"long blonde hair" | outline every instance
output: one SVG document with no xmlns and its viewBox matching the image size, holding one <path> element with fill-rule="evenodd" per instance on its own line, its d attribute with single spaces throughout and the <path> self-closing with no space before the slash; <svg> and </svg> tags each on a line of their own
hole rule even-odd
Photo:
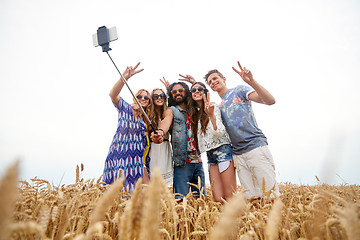
<svg viewBox="0 0 360 240">
<path fill-rule="evenodd" d="M 144 90 L 149 98 L 149 103 L 144 109 L 145 113 L 149 116 L 149 113 L 151 113 L 151 108 L 152 110 L 153 103 L 150 92 L 144 89 L 139 89 L 135 95 L 136 97 L 142 93 Z M 135 111 L 133 108 L 133 114 L 135 118 L 140 116 L 141 118 L 142 112 L 140 111 Z M 143 117 L 144 123 L 145 121 L 148 125 L 149 124 L 147 120 Z M 135 99 L 133 97 L 133 101 L 136 105 L 137 104 Z"/>
</svg>

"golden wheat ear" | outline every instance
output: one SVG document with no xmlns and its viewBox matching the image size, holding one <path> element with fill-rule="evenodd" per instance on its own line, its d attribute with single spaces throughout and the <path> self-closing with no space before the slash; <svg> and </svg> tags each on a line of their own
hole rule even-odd
<svg viewBox="0 0 360 240">
<path fill-rule="evenodd" d="M 335 214 L 338 217 L 335 219 L 335 223 L 339 222 L 341 226 L 345 229 L 348 239 L 355 239 L 359 240 L 360 238 L 360 206 L 355 204 L 354 203 L 349 201 L 345 201 L 345 200 L 335 196 L 337 198 L 336 205 L 331 208 L 331 209 Z"/>
<path fill-rule="evenodd" d="M 119 230 L 118 239 L 125 240 L 131 240 L 135 238 L 135 236 L 139 233 L 137 233 L 140 228 L 140 222 L 139 218 L 141 218 L 142 200 L 142 178 L 139 178 L 136 184 L 133 192 L 132 192 L 130 200 L 127 200 L 123 214 L 119 217 L 119 224 L 118 222 Z"/>
<path fill-rule="evenodd" d="M 88 230 L 86 231 L 86 235 L 85 239 L 91 239 L 92 234 L 97 232 L 100 228 L 98 223 L 104 219 L 105 218 L 105 214 L 109 207 L 113 204 L 114 200 L 120 193 L 123 187 L 124 178 L 120 178 L 108 188 L 104 194 L 97 202 L 95 208 L 90 217 L 90 222 Z"/>
<path fill-rule="evenodd" d="M 143 217 L 141 222 L 141 226 L 140 239 L 144 239 L 155 240 L 160 239 L 160 206 L 161 194 L 160 189 L 162 178 L 162 176 L 158 168 L 155 168 L 152 172 L 151 177 L 151 181 L 150 181 L 144 205 Z"/>
<path fill-rule="evenodd" d="M 217 222 L 211 230 L 209 234 L 209 240 L 226 239 L 231 239 L 233 234 L 237 233 L 238 229 L 236 226 L 238 225 L 238 218 L 245 214 L 246 206 L 246 201 L 243 193 L 240 192 L 232 196 L 228 202 L 224 207 L 224 210 Z"/>
<path fill-rule="evenodd" d="M 13 214 L 15 206 L 16 199 L 18 198 L 17 183 L 18 185 L 18 169 L 19 163 L 17 160 L 12 166 L 8 168 L 8 169 L 3 177 L 0 182 L 0 240 L 10 239 L 10 226 L 12 222 L 11 219 L 13 219 Z"/>
<path fill-rule="evenodd" d="M 280 199 L 277 199 L 274 204 L 269 214 L 268 220 L 265 229 L 265 233 L 266 239 L 270 240 L 274 240 L 279 238 L 279 231 L 281 223 L 282 215 L 282 209 L 284 205 Z"/>
</svg>

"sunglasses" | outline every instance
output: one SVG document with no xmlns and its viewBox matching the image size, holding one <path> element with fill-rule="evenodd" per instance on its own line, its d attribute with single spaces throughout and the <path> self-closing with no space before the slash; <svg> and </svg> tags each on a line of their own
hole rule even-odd
<svg viewBox="0 0 360 240">
<path fill-rule="evenodd" d="M 171 92 L 173 95 L 177 94 L 178 90 L 180 94 L 181 93 L 185 91 L 185 89 L 183 88 L 181 88 L 176 90 L 174 89 L 175 90 L 171 90 Z"/>
<path fill-rule="evenodd" d="M 166 95 L 163 93 L 159 94 L 161 95 L 157 94 L 155 94 L 151 97 L 156 100 L 157 99 L 160 97 L 161 99 L 165 99 Z"/>
<path fill-rule="evenodd" d="M 145 95 L 143 96 L 139 94 L 136 98 L 139 100 L 143 98 L 146 100 L 149 100 L 150 99 L 149 96 Z"/>
<path fill-rule="evenodd" d="M 200 92 L 205 90 L 206 89 L 201 86 L 197 88 L 191 88 L 190 92 L 192 93 L 196 93 L 194 92 L 199 91 Z"/>
</svg>

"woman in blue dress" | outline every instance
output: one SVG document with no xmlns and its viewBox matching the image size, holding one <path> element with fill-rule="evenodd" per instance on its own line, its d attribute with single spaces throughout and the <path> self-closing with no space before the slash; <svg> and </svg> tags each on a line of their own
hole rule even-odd
<svg viewBox="0 0 360 240">
<path fill-rule="evenodd" d="M 105 164 L 103 175 L 103 181 L 107 184 L 111 184 L 118 178 L 122 176 L 125 178 L 124 186 L 126 191 L 130 192 L 134 189 L 135 185 L 139 178 L 148 179 L 146 169 L 144 172 L 144 160 L 149 151 L 149 142 L 146 125 L 147 125 L 142 117 L 142 114 L 137 104 L 130 104 L 120 97 L 120 93 L 124 85 L 124 83 L 121 78 L 114 85 L 109 94 L 114 105 L 118 111 L 118 126 L 115 134 L 113 138 Z M 148 91 L 144 89 L 140 89 L 135 95 L 145 112 L 149 112 L 152 105 L 152 100 Z M 123 75 L 126 80 L 143 70 L 144 69 L 137 70 L 140 62 L 134 67 L 127 67 Z"/>
</svg>

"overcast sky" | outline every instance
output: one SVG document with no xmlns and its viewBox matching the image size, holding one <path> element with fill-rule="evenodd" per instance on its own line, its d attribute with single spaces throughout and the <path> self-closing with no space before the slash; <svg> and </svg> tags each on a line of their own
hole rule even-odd
<svg viewBox="0 0 360 240">
<path fill-rule="evenodd" d="M 119 40 L 112 42 L 110 54 L 121 70 L 140 61 L 144 71 L 130 79 L 129 83 L 133 90 L 163 87 L 159 80 L 163 75 L 171 82 L 178 80 L 178 74 L 190 74 L 200 81 L 208 70 L 217 68 L 225 75 L 229 88 L 244 82 L 232 69 L 238 60 L 253 72 L 255 79 L 273 94 L 277 102 L 272 107 L 253 103 L 255 115 L 259 126 L 267 137 L 275 161 L 277 181 L 298 184 L 317 184 L 316 175 L 323 183 L 336 184 L 360 184 L 360 90 L 360 4 L 357 0 L 333 1 L 239 1 L 172 0 L 102 1 L 1 0 L 0 5 L 0 28 L 1 32 L 0 57 L 0 174 L 18 158 L 21 165 L 21 178 L 28 180 L 34 176 L 47 180 L 56 185 L 74 183 L 76 165 L 83 163 L 85 167 L 82 177 L 86 179 L 97 178 L 102 174 L 105 159 L 117 125 L 117 112 L 110 101 L 109 92 L 119 76 L 107 55 L 98 47 L 93 47 L 92 36 L 100 26 L 117 27 Z M 125 87 L 120 95 L 128 101 L 133 101 L 129 92 Z M 210 91 L 213 101 L 221 102 L 215 92 Z"/>
</svg>

